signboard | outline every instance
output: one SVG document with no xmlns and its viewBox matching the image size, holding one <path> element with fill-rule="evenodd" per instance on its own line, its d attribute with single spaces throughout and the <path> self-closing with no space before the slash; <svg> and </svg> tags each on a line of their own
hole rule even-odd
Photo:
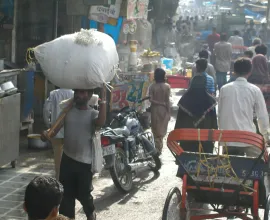
<svg viewBox="0 0 270 220">
<path fill-rule="evenodd" d="M 148 8 L 149 0 L 128 0 L 127 15 L 127 19 L 146 19 L 147 21 L 148 12 Z"/>
<path fill-rule="evenodd" d="M 253 158 L 237 157 L 230 157 L 230 159 L 223 157 L 218 158 L 216 155 L 207 155 L 207 161 L 204 161 L 204 163 L 200 163 L 201 159 L 199 154 L 187 153 L 182 153 L 177 159 L 182 162 L 183 167 L 179 165 L 178 175 L 182 175 L 188 173 L 192 175 L 197 175 L 197 171 L 200 170 L 199 175 L 206 175 L 213 178 L 222 177 L 234 177 L 242 179 L 246 178 L 250 171 L 251 171 L 250 175 L 248 179 L 263 179 L 265 170 L 265 163 L 261 160 L 253 167 L 255 161 Z"/>
<path fill-rule="evenodd" d="M 123 109 L 126 106 L 132 106 L 134 102 L 135 102 L 145 97 L 148 91 L 149 86 L 151 82 L 150 83 L 150 79 L 149 75 L 145 74 L 127 75 L 123 74 L 119 74 L 119 78 L 115 78 L 112 84 L 113 88 L 112 92 L 111 93 L 111 111 Z"/>
<path fill-rule="evenodd" d="M 108 11 L 110 11 L 109 7 L 107 7 L 99 5 L 100 6 L 93 6 L 90 8 L 89 19 L 92 20 L 102 23 L 108 23 L 109 16 L 110 12 Z"/>
<path fill-rule="evenodd" d="M 89 19 L 92 20 L 102 23 L 110 23 L 110 20 L 114 20 L 119 18 L 119 17 L 121 6 L 122 1 L 120 1 L 118 0 L 115 5 L 103 6 L 104 5 L 91 6 L 90 9 L 89 15 Z M 114 21 L 113 23 L 115 23 Z"/>
</svg>

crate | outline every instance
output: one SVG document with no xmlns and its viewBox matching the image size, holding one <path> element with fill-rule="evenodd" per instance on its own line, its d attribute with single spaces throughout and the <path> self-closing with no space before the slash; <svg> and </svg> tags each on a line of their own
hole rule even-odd
<svg viewBox="0 0 270 220">
<path fill-rule="evenodd" d="M 179 75 L 168 75 L 167 78 L 168 84 L 170 84 L 171 88 L 188 89 L 190 82 L 190 80 L 191 78 Z"/>
</svg>

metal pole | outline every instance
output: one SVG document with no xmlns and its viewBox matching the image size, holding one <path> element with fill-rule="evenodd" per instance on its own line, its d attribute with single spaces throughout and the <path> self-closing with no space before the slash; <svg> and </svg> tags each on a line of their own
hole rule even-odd
<svg viewBox="0 0 270 220">
<path fill-rule="evenodd" d="M 18 0 L 14 0 L 14 10 L 13 25 L 12 34 L 11 51 L 12 51 L 11 54 L 11 61 L 14 63 L 16 63 L 16 43 L 17 35 L 16 37 L 17 33 L 17 23 L 18 7 Z"/>
<path fill-rule="evenodd" d="M 59 5 L 59 0 L 55 0 L 54 5 L 54 32 L 53 37 L 54 39 L 58 37 L 58 21 Z"/>
<path fill-rule="evenodd" d="M 59 0 L 54 0 L 54 14 L 53 29 L 53 39 L 56 39 L 58 36 L 58 18 L 59 4 Z M 45 78 L 45 100 L 47 99 L 48 93 L 48 80 L 49 79 Z"/>
<path fill-rule="evenodd" d="M 266 19 L 267 24 L 267 28 L 270 28 L 270 0 L 268 0 L 267 9 L 267 21 Z"/>
<path fill-rule="evenodd" d="M 16 63 L 16 58 L 17 42 L 17 30 L 18 18 L 17 20 L 18 14 L 18 4 L 19 4 L 18 0 L 14 0 L 14 8 L 13 27 L 12 32 L 11 49 L 11 62 Z M 18 82 L 18 77 L 17 75 L 13 77 L 13 82 L 16 87 L 18 87 L 17 80 Z"/>
</svg>

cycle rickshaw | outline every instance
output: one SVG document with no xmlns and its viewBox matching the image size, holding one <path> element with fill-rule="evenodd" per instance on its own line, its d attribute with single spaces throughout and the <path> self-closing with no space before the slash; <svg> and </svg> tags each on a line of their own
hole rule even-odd
<svg viewBox="0 0 270 220">
<path fill-rule="evenodd" d="M 163 211 L 162 220 L 190 219 L 193 220 L 223 218 L 221 217 L 235 217 L 243 219 L 259 219 L 259 208 L 265 209 L 264 219 L 268 219 L 270 204 L 268 176 L 268 156 L 263 137 L 257 134 L 250 132 L 241 131 L 186 129 L 176 129 L 171 132 L 168 137 L 167 144 L 170 150 L 175 157 L 179 167 L 178 174 L 183 180 L 181 190 L 176 187 L 170 190 L 165 203 Z M 184 151 L 178 143 L 182 141 L 210 141 L 224 143 L 222 151 L 219 146 L 216 154 L 207 154 L 203 153 L 202 145 L 200 144 L 198 153 Z M 229 156 L 226 145 L 227 142 L 232 142 L 243 143 L 254 146 L 259 149 L 261 153 L 257 158 L 238 156 Z M 190 198 L 196 203 L 211 206 L 211 212 L 202 215 L 200 211 L 205 212 L 205 209 L 194 208 Z M 169 207 L 171 202 L 176 203 L 176 217 L 170 217 Z M 242 211 L 229 209 L 232 207 L 241 207 Z M 171 201 L 175 197 L 175 201 Z"/>
</svg>

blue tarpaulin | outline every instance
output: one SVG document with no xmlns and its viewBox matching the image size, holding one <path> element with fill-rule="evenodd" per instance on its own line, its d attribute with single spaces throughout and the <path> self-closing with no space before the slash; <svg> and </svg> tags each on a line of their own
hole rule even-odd
<svg viewBox="0 0 270 220">
<path fill-rule="evenodd" d="M 252 16 L 258 19 L 260 19 L 264 17 L 262 14 L 258 13 L 256 13 L 246 8 L 244 10 L 245 15 L 250 16 Z"/>
<path fill-rule="evenodd" d="M 200 34 L 197 38 L 197 40 L 206 41 L 208 36 L 212 33 L 212 30 L 203 30 L 205 31 L 200 31 Z"/>
<path fill-rule="evenodd" d="M 1 12 L 5 13 L 3 14 L 11 18 L 13 17 L 14 13 L 14 0 L 2 0 L 2 4 L 1 2 L 0 8 Z"/>
</svg>

